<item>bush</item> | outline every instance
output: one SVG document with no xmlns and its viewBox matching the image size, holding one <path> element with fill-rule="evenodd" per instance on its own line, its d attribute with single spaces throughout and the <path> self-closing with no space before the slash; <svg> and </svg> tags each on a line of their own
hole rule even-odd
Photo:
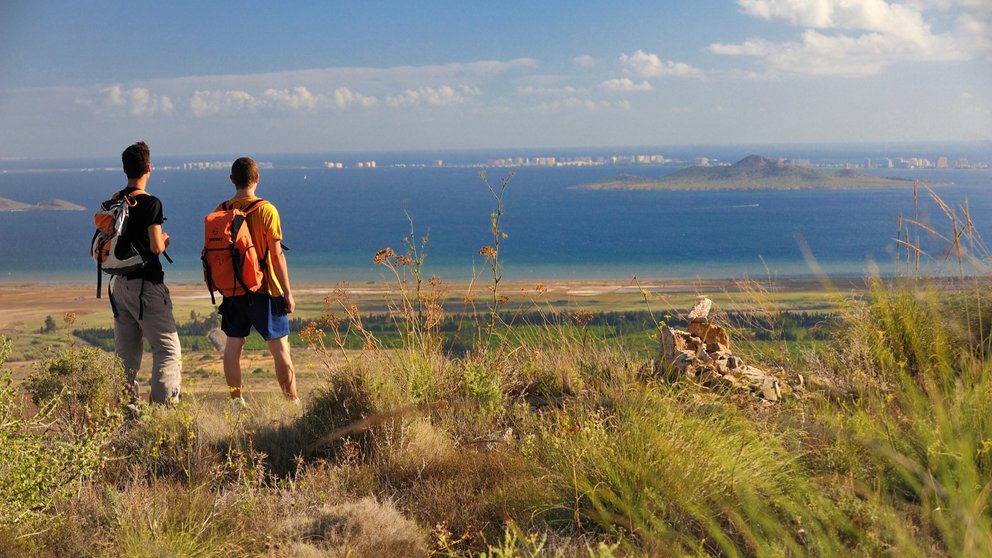
<svg viewBox="0 0 992 558">
<path fill-rule="evenodd" d="M 93 402 L 99 399 L 80 398 L 67 404 L 61 397 L 62 389 L 47 399 L 34 416 L 23 405 L 21 395 L 3 365 L 10 352 L 10 342 L 0 337 L 0 529 L 12 528 L 16 531 L 27 533 L 51 521 L 46 515 L 59 501 L 73 496 L 81 481 L 96 472 L 105 461 L 104 449 L 109 443 L 117 422 L 110 420 L 99 422 L 91 420 L 72 429 L 62 428 L 66 424 L 57 417 L 71 416 L 80 409 L 89 409 L 80 402 Z M 90 371 L 95 364 L 70 351 L 70 355 L 62 354 L 55 358 L 56 362 L 73 362 Z M 93 409 L 104 409 L 100 404 Z"/>
<path fill-rule="evenodd" d="M 174 409 L 159 405 L 151 405 L 144 409 L 141 415 L 121 433 L 118 442 L 121 463 L 149 478 L 172 478 L 184 481 L 200 478 L 208 482 L 214 480 L 216 476 L 210 474 L 212 468 L 219 468 L 217 451 L 207 447 L 202 443 L 198 425 L 187 404 L 182 404 Z"/>
<path fill-rule="evenodd" d="M 95 348 L 69 346 L 42 362 L 38 371 L 25 383 L 35 405 L 40 407 L 53 406 L 53 412 L 75 428 L 84 428 L 89 425 L 120 419 L 125 386 L 123 366 L 115 356 Z"/>
</svg>

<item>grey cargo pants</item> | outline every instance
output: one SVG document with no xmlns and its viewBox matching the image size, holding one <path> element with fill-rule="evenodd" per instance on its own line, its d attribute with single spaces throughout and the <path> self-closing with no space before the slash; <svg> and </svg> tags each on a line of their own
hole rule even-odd
<svg viewBox="0 0 992 558">
<path fill-rule="evenodd" d="M 173 307 L 169 291 L 165 284 L 155 284 L 145 281 L 142 289 L 142 279 L 126 279 L 122 277 L 113 281 L 112 302 L 116 311 L 114 322 L 115 352 L 123 362 L 128 384 L 135 398 L 140 394 L 136 377 L 141 364 L 144 337 L 150 344 L 152 355 L 151 388 L 149 400 L 154 403 L 173 403 L 179 398 L 181 379 L 181 354 L 179 338 L 173 314 Z"/>
</svg>

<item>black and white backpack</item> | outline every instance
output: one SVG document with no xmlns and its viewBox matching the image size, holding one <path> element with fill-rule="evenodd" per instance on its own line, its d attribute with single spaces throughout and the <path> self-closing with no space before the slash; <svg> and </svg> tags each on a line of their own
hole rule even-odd
<svg viewBox="0 0 992 558">
<path fill-rule="evenodd" d="M 103 272 L 115 276 L 124 275 L 143 268 L 147 262 L 146 256 L 131 243 L 121 238 L 127 229 L 130 209 L 136 205 L 135 197 L 146 193 L 140 190 L 129 194 L 117 193 L 110 200 L 104 201 L 94 216 L 96 228 L 91 244 L 91 254 L 97 264 L 98 277 L 97 286 L 97 297 L 99 299 Z"/>
</svg>

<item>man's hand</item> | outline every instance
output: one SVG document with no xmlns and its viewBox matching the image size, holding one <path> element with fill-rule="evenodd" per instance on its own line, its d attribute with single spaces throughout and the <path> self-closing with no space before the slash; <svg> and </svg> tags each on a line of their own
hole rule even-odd
<svg viewBox="0 0 992 558">
<path fill-rule="evenodd" d="M 293 313 L 295 309 L 295 301 L 291 292 L 288 292 L 283 295 L 285 309 L 287 313 Z"/>
<path fill-rule="evenodd" d="M 165 251 L 169 243 L 168 236 L 162 229 L 160 223 L 148 226 L 149 246 L 150 251 L 154 254 L 160 254 Z"/>
</svg>

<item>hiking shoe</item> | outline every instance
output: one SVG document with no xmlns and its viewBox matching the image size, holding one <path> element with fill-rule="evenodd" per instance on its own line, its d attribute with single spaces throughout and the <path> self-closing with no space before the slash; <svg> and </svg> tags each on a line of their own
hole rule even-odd
<svg viewBox="0 0 992 558">
<path fill-rule="evenodd" d="M 232 410 L 237 413 L 246 412 L 248 408 L 247 404 L 243 397 L 239 397 L 237 398 L 233 398 L 229 400 L 230 402 L 229 404 Z"/>
</svg>

